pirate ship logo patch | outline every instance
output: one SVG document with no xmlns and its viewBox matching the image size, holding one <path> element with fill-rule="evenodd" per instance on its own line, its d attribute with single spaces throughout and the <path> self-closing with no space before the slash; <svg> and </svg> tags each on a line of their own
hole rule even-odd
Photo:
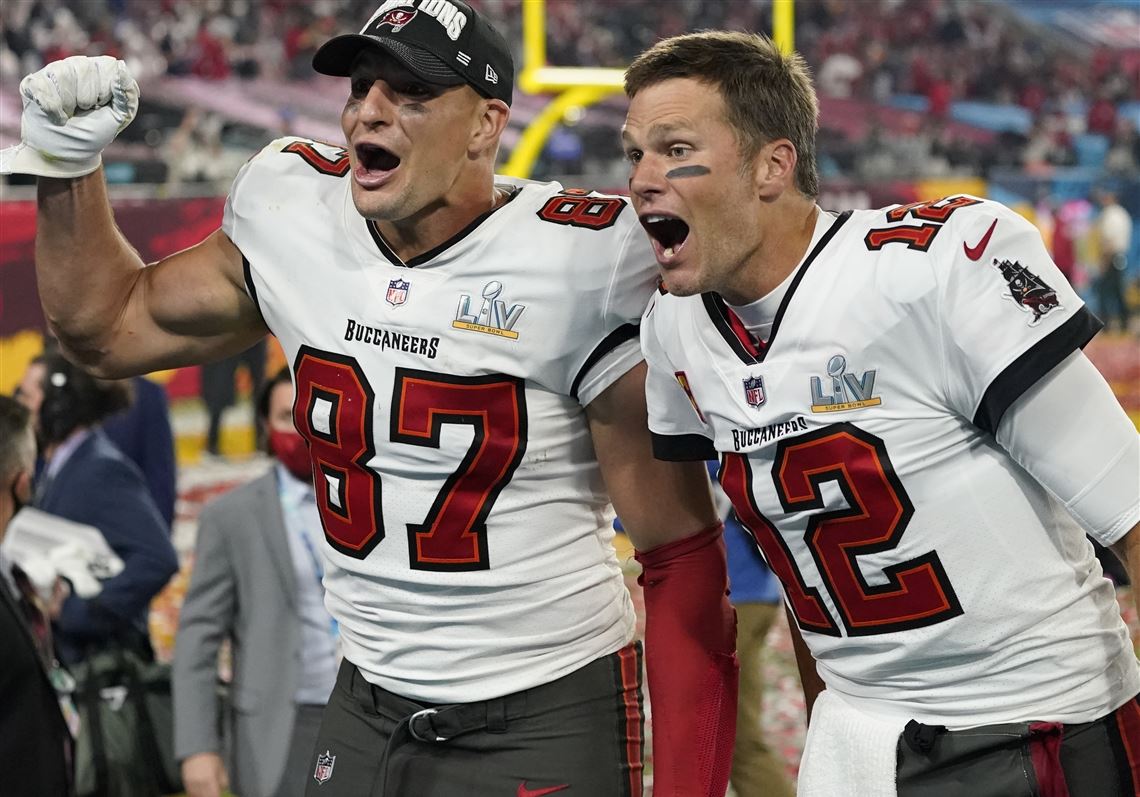
<svg viewBox="0 0 1140 797">
<path fill-rule="evenodd" d="M 995 259 L 993 261 L 994 268 L 998 270 L 1007 284 L 1008 291 L 1002 296 L 1012 301 L 1022 310 L 1032 315 L 1028 326 L 1035 326 L 1049 313 L 1062 307 L 1055 290 L 1017 261 Z"/>
</svg>

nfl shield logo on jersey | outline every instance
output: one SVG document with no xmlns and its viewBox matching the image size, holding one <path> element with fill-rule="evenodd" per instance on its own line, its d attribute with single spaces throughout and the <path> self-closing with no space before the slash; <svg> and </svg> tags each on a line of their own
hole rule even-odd
<svg viewBox="0 0 1140 797">
<path fill-rule="evenodd" d="M 743 379 L 743 383 L 746 400 L 750 406 L 758 408 L 766 402 L 766 397 L 763 380 L 762 376 L 751 376 Z"/>
<path fill-rule="evenodd" d="M 332 776 L 336 755 L 330 755 L 327 749 L 326 754 L 318 754 L 314 776 L 315 780 L 320 784 L 327 782 Z"/>
<path fill-rule="evenodd" d="M 393 306 L 398 306 L 404 304 L 407 298 L 410 283 L 402 279 L 397 278 L 389 282 L 386 295 L 386 301 Z"/>
</svg>

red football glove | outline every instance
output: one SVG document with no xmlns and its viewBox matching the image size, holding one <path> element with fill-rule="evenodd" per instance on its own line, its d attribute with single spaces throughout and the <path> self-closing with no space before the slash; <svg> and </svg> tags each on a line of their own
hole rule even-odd
<svg viewBox="0 0 1140 797">
<path fill-rule="evenodd" d="M 727 597 L 727 565 L 722 523 L 691 536 L 635 555 L 644 570 L 638 581 L 643 586 L 646 612 L 645 654 L 652 714 L 654 797 L 723 797 L 728 787 L 735 736 L 739 665 L 735 654 L 736 617 Z"/>
</svg>

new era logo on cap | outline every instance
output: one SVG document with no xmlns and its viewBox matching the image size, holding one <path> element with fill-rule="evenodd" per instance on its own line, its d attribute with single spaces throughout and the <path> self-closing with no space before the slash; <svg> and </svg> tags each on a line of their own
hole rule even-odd
<svg viewBox="0 0 1140 797">
<path fill-rule="evenodd" d="M 372 15 L 359 33 L 334 37 L 325 43 L 314 56 L 313 63 L 315 70 L 328 75 L 349 76 L 357 55 L 365 48 L 378 47 L 394 57 L 416 75 L 426 81 L 440 85 L 456 85 L 467 83 L 483 96 L 501 100 L 510 105 L 513 93 L 514 67 L 510 49 L 503 37 L 478 13 L 462 0 L 387 0 Z"/>
</svg>

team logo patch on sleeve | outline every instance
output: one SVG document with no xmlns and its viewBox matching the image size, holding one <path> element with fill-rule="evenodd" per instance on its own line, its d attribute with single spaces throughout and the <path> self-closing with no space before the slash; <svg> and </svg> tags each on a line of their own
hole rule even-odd
<svg viewBox="0 0 1140 797">
<path fill-rule="evenodd" d="M 316 765 L 314 772 L 314 778 L 320 785 L 326 782 L 332 777 L 336 756 L 331 755 L 327 749 L 325 754 L 318 754 Z"/>
<path fill-rule="evenodd" d="M 1023 311 L 1032 315 L 1028 323 L 1030 327 L 1038 325 L 1042 318 L 1054 310 L 1062 307 L 1056 292 L 1041 279 L 1017 261 L 999 260 L 995 258 L 992 265 L 1000 273 L 1007 284 L 1009 290 L 1002 296 L 1012 301 Z"/>
</svg>

